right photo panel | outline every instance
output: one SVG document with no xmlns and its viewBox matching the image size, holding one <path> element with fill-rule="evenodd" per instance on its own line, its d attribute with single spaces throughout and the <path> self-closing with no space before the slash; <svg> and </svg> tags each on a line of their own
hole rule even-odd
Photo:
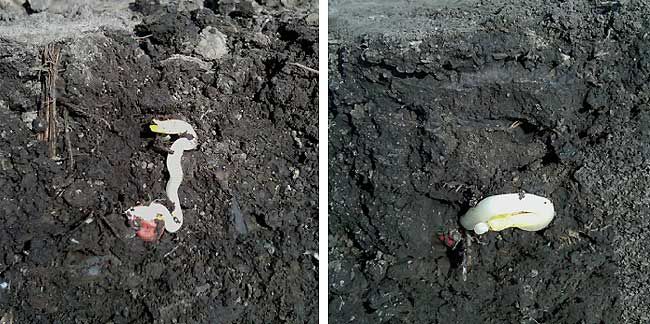
<svg viewBox="0 0 650 324">
<path fill-rule="evenodd" d="M 330 323 L 594 323 L 650 323 L 649 251 L 650 157 L 650 11 L 647 3 L 634 1 L 450 1 L 329 0 L 329 91 L 328 95 L 329 161 L 328 313 Z"/>
</svg>

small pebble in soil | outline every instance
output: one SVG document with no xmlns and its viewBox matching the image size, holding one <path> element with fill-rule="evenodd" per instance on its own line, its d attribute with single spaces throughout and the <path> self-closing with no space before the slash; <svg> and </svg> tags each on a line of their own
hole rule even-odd
<svg viewBox="0 0 650 324">
<path fill-rule="evenodd" d="M 291 131 L 291 135 L 293 139 L 296 143 L 299 148 L 303 148 L 303 144 L 299 137 L 298 138 L 298 133 L 294 130 L 295 131 Z"/>
<path fill-rule="evenodd" d="M 248 228 L 240 208 L 237 198 L 232 194 L 231 203 L 231 219 L 230 219 L 233 224 L 237 234 L 242 236 L 248 234 Z"/>
<path fill-rule="evenodd" d="M 318 252 L 315 252 L 308 250 L 304 252 L 303 255 L 310 255 L 317 260 L 319 260 L 319 256 Z"/>
<path fill-rule="evenodd" d="M 319 22 L 318 20 L 319 18 L 318 13 L 310 13 L 305 19 L 308 25 L 313 26 L 318 26 Z"/>
<path fill-rule="evenodd" d="M 28 111 L 21 114 L 21 119 L 24 123 L 29 125 L 30 124 L 37 118 L 38 118 L 38 111 Z"/>
<path fill-rule="evenodd" d="M 30 9 L 34 11 L 35 12 L 40 12 L 44 11 L 48 9 L 50 5 L 50 0 L 28 0 Z"/>
<path fill-rule="evenodd" d="M 86 274 L 89 276 L 96 276 L 100 274 L 101 265 L 93 265 L 87 269 Z"/>
<path fill-rule="evenodd" d="M 226 36 L 214 27 L 207 27 L 200 33 L 200 40 L 198 44 L 195 49 L 195 52 L 199 55 L 208 60 L 216 60 L 221 58 L 228 53 L 228 49 L 226 41 Z"/>
<path fill-rule="evenodd" d="M 531 272 L 530 276 L 532 277 L 530 278 L 534 278 L 538 276 L 539 275 L 539 271 L 535 269 L 534 268 Z"/>
<path fill-rule="evenodd" d="M 211 285 L 208 283 L 205 284 L 197 287 L 196 286 L 197 295 L 199 295 L 205 292 L 211 288 Z"/>
<path fill-rule="evenodd" d="M 272 255 L 275 253 L 275 247 L 270 243 L 265 243 L 264 246 L 269 254 Z"/>
</svg>

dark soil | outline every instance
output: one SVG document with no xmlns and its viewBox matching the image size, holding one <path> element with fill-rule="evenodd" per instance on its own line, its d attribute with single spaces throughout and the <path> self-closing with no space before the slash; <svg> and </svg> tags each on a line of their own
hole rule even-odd
<svg viewBox="0 0 650 324">
<path fill-rule="evenodd" d="M 56 41 L 62 52 L 61 81 L 57 84 L 59 117 L 58 159 L 48 159 L 45 144 L 37 141 L 31 124 L 20 119 L 39 108 L 40 88 L 38 73 L 41 45 L 0 38 L 0 238 L 0 306 L 0 317 L 13 317 L 15 323 L 317 323 L 317 254 L 318 249 L 317 170 L 317 75 L 291 63 L 317 68 L 317 27 L 309 24 L 307 9 L 265 5 L 255 11 L 237 10 L 219 11 L 216 5 L 191 11 L 139 1 L 132 7 L 134 19 L 142 19 L 133 30 L 104 29 Z M 183 155 L 184 180 L 179 191 L 186 222 L 178 233 L 165 233 L 157 243 L 145 243 L 136 237 L 123 212 L 129 207 L 165 197 L 165 147 L 170 146 L 146 130 L 152 118 L 180 117 L 193 125 L 199 136 L 199 148 Z M 192 51 L 200 40 L 200 32 L 211 25 L 226 36 L 228 53 L 219 59 L 204 59 Z M 63 112 L 69 113 L 70 148 L 65 144 Z M 71 148 L 74 163 L 68 158 Z"/>
<path fill-rule="evenodd" d="M 648 239 L 650 194 L 645 190 L 650 184 L 649 168 L 650 74 L 650 26 L 648 5 L 638 1 L 489 1 L 446 2 L 442 1 L 333 1 L 330 12 L 329 155 L 330 204 L 329 209 L 329 313 L 331 323 L 645 323 L 648 319 Z M 459 228 L 458 217 L 484 196 L 522 191 L 548 197 L 554 202 L 557 216 L 548 228 L 534 233 L 511 229 L 479 236 L 480 242 L 465 240 L 454 248 L 445 247 L 437 236 Z M 462 258 L 470 258 L 465 281 L 462 270 Z"/>
</svg>

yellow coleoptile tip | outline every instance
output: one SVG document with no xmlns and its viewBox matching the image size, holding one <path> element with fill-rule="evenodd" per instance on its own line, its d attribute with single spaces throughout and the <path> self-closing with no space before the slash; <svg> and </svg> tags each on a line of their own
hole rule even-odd
<svg viewBox="0 0 650 324">
<path fill-rule="evenodd" d="M 158 125 L 156 124 L 152 124 L 154 125 L 149 125 L 149 127 L 152 132 L 159 133 L 163 133 L 163 132 L 162 128 Z"/>
</svg>

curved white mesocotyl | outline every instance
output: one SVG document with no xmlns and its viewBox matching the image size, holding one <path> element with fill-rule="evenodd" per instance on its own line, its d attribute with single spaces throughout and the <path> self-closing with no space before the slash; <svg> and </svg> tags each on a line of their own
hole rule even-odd
<svg viewBox="0 0 650 324">
<path fill-rule="evenodd" d="M 192 126 L 187 122 L 180 120 L 158 120 L 154 119 L 153 123 L 150 127 L 151 131 L 157 133 L 182 136 L 171 145 L 171 152 L 167 155 L 166 164 L 169 174 L 169 179 L 166 186 L 166 193 L 169 200 L 175 205 L 171 212 L 163 205 L 155 201 L 147 206 L 135 206 L 126 211 L 127 216 L 131 219 L 139 218 L 146 221 L 150 221 L 156 219 L 162 219 L 168 232 L 173 233 L 179 230 L 183 223 L 183 215 L 178 194 L 178 190 L 183 178 L 183 173 L 181 165 L 181 159 L 185 150 L 194 150 L 197 146 L 197 135 Z"/>
</svg>

